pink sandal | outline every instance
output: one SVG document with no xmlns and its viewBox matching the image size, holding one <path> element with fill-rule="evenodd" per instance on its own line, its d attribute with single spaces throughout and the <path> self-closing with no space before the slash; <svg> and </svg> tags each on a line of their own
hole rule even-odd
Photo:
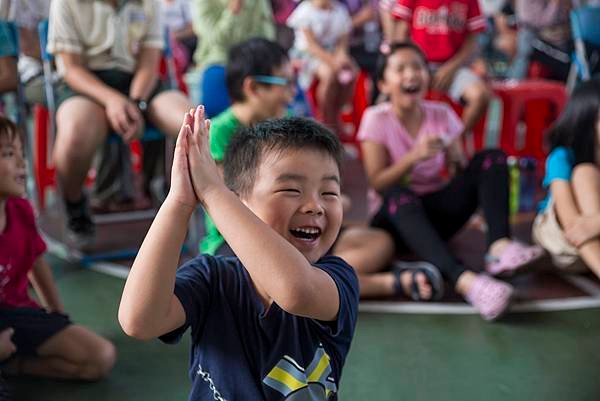
<svg viewBox="0 0 600 401">
<path fill-rule="evenodd" d="M 486 255 L 486 271 L 493 276 L 506 276 L 513 275 L 516 271 L 525 267 L 536 261 L 542 257 L 545 251 L 540 246 L 534 245 L 527 245 L 513 240 L 504 250 L 498 258 L 491 255 Z"/>
<path fill-rule="evenodd" d="M 483 274 L 478 274 L 474 280 L 465 298 L 480 314 L 484 320 L 489 321 L 497 320 L 507 311 L 512 299 L 514 291 L 513 287 L 506 283 Z"/>
</svg>

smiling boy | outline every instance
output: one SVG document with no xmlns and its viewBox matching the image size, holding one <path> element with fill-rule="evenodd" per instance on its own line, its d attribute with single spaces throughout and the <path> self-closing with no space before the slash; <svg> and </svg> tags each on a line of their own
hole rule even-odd
<svg viewBox="0 0 600 401">
<path fill-rule="evenodd" d="M 143 339 L 159 337 L 166 342 L 175 342 L 190 326 L 192 339 L 190 374 L 193 384 L 189 400 L 278 400 L 287 399 L 336 400 L 342 368 L 349 349 L 356 322 L 358 301 L 358 282 L 352 268 L 339 258 L 325 255 L 335 241 L 342 221 L 339 166 L 342 149 L 337 137 L 313 121 L 295 118 L 271 120 L 247 129 L 232 139 L 225 158 L 224 183 L 208 148 L 208 125 L 201 107 L 186 116 L 176 147 L 171 190 L 146 237 L 126 283 L 119 311 L 119 319 L 126 334 Z M 204 254 L 176 270 L 187 222 L 198 201 L 202 203 L 237 257 L 213 257 Z"/>
</svg>

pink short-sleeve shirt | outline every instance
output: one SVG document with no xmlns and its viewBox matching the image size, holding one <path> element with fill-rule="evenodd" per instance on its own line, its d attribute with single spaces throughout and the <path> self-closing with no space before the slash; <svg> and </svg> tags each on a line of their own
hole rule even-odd
<svg viewBox="0 0 600 401">
<path fill-rule="evenodd" d="M 395 114 L 390 103 L 384 103 L 370 107 L 365 111 L 359 128 L 358 137 L 360 141 L 370 141 L 384 145 L 388 152 L 391 164 L 395 163 L 402 159 L 415 145 L 421 136 L 428 135 L 442 136 L 444 142 L 449 143 L 459 136 L 464 127 L 461 120 L 449 106 L 442 102 L 423 101 L 422 106 L 425 116 L 416 138 L 411 136 Z M 416 164 L 403 183 L 420 195 L 434 192 L 440 189 L 447 183 L 442 174 L 446 163 L 446 156 L 444 152 L 440 152 L 439 154 L 427 160 L 422 161 Z M 374 190 L 369 190 L 369 212 L 372 216 L 381 205 L 381 200 Z"/>
</svg>

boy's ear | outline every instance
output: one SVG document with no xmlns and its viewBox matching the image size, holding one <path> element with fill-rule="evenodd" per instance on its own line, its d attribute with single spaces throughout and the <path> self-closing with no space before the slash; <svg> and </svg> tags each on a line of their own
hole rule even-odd
<svg viewBox="0 0 600 401">
<path fill-rule="evenodd" d="M 245 97 L 247 99 L 256 95 L 257 84 L 254 80 L 254 79 L 248 76 L 246 77 L 245 77 L 242 83 L 242 90 Z"/>
</svg>

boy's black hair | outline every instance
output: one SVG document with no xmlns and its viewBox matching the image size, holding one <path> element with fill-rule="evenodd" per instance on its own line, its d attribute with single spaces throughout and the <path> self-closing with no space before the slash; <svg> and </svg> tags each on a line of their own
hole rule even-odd
<svg viewBox="0 0 600 401">
<path fill-rule="evenodd" d="M 313 120 L 297 117 L 288 117 L 263 121 L 253 127 L 244 128 L 236 133 L 228 146 L 224 159 L 224 177 L 226 185 L 237 194 L 243 196 L 251 192 L 263 157 L 267 153 L 306 149 L 321 151 L 331 156 L 340 168 L 343 152 L 343 148 L 338 138 L 327 128 Z"/>
<path fill-rule="evenodd" d="M 387 68 L 388 61 L 391 56 L 399 50 L 410 49 L 416 52 L 422 59 L 427 68 L 427 60 L 425 54 L 419 46 L 412 42 L 407 41 L 405 42 L 395 42 L 389 45 L 389 49 L 379 55 L 376 65 L 375 76 L 376 82 L 381 82 L 384 78 L 385 69 Z"/>
<path fill-rule="evenodd" d="M 565 109 L 551 128 L 548 133 L 549 142 L 551 150 L 562 146 L 572 149 L 575 157 L 575 164 L 588 163 L 600 163 L 596 156 L 596 150 L 599 145 L 597 137 L 596 127 L 600 111 L 600 80 L 596 79 L 582 83 L 576 87 L 571 96 Z"/>
<path fill-rule="evenodd" d="M 4 116 L 0 115 L 0 139 L 7 139 L 9 143 L 12 143 L 16 137 L 20 137 L 20 134 L 16 124 L 9 119 Z"/>
<path fill-rule="evenodd" d="M 229 50 L 226 71 L 226 82 L 227 90 L 232 102 L 243 102 L 245 98 L 243 91 L 243 83 L 245 78 L 258 75 L 272 75 L 274 69 L 282 65 L 290 59 L 285 50 L 278 44 L 263 38 L 252 38 L 234 46 Z M 262 83 L 260 85 L 270 85 Z"/>
</svg>

